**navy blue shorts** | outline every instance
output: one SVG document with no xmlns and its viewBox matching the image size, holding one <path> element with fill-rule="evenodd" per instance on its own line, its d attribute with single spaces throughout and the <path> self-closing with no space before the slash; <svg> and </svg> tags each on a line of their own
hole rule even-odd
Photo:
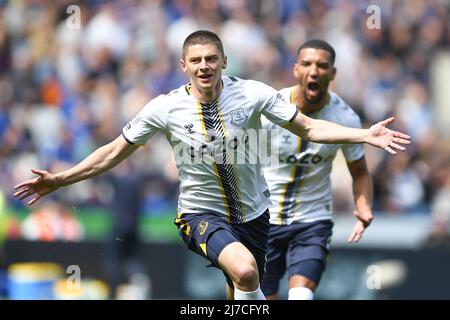
<svg viewBox="0 0 450 320">
<path fill-rule="evenodd" d="M 320 220 L 320 221 L 308 223 L 294 223 L 290 225 L 271 225 L 269 233 L 268 250 L 266 268 L 266 272 L 261 286 L 265 295 L 271 295 L 277 293 L 280 280 L 287 269 L 289 277 L 293 275 L 302 275 L 318 284 L 325 268 L 329 252 L 329 245 L 331 240 L 333 224 L 332 220 Z"/>
<path fill-rule="evenodd" d="M 232 224 L 228 223 L 225 216 L 221 214 L 211 212 L 205 213 L 190 213 L 184 214 L 175 220 L 175 224 L 179 228 L 179 233 L 184 242 L 190 250 L 200 255 L 210 261 L 212 265 L 220 269 L 218 262 L 218 258 L 222 250 L 229 244 L 233 242 L 241 242 L 253 255 L 256 261 L 258 267 L 260 283 L 264 274 L 264 270 L 266 259 L 268 235 L 270 226 L 269 221 L 269 213 L 267 209 L 264 213 L 257 218 L 242 224 Z M 234 286 L 230 277 L 224 272 L 228 284 L 232 289 Z"/>
</svg>

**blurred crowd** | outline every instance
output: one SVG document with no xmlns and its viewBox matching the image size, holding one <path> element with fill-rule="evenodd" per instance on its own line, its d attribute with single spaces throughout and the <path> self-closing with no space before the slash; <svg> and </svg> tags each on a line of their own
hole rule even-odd
<svg viewBox="0 0 450 320">
<path fill-rule="evenodd" d="M 32 176 L 30 167 L 56 171 L 78 162 L 95 149 L 118 136 L 122 128 L 149 99 L 186 83 L 187 79 L 178 66 L 183 38 L 196 29 L 210 29 L 221 36 L 228 59 L 228 67 L 225 74 L 262 81 L 278 89 L 295 84 L 291 71 L 298 46 L 308 39 L 321 38 L 331 43 L 336 50 L 338 75 L 332 87 L 358 113 L 366 126 L 392 115 L 397 118 L 394 127 L 411 135 L 414 142 L 407 151 L 395 157 L 371 148 L 367 148 L 367 156 L 375 185 L 375 211 L 391 214 L 435 213 L 435 220 L 450 220 L 450 137 L 438 129 L 432 69 L 438 55 L 450 55 L 450 1 L 428 0 L 393 1 L 323 0 L 188 0 L 48 1 L 23 0 L 19 1 L 0 1 L 0 190 L 7 206 L 15 210 L 23 206 L 12 197 L 14 183 Z M 146 178 L 142 194 L 142 210 L 156 214 L 176 206 L 177 174 L 165 137 L 158 136 L 130 159 L 135 174 Z M 68 207 L 105 205 L 117 196 L 108 179 L 96 178 L 61 190 L 53 197 Z M 369 28 L 367 7 L 376 4 L 381 15 L 379 28 Z M 351 212 L 352 202 L 338 197 L 342 186 L 336 186 L 336 212 Z M 67 9 L 72 4 L 78 5 L 80 15 Z"/>
</svg>

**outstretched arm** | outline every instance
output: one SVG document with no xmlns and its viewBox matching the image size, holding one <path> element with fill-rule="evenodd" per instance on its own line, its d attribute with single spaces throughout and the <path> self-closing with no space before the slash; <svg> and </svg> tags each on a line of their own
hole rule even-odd
<svg viewBox="0 0 450 320">
<path fill-rule="evenodd" d="M 306 116 L 299 112 L 294 120 L 288 124 L 285 128 L 297 135 L 307 140 L 320 143 L 367 143 L 385 150 L 392 154 L 396 154 L 396 150 L 402 151 L 406 149 L 400 144 L 410 144 L 410 137 L 406 134 L 388 129 L 386 126 L 393 122 L 394 118 L 392 117 L 378 123 L 367 129 L 348 128 L 334 123 L 323 120 L 313 119 Z"/>
<path fill-rule="evenodd" d="M 373 183 L 364 158 L 363 159 L 347 164 L 353 180 L 353 193 L 356 210 L 353 212 L 357 220 L 348 241 L 349 243 L 358 242 L 366 228 L 369 226 L 373 219 L 372 209 L 373 197 Z"/>
<path fill-rule="evenodd" d="M 70 169 L 54 174 L 44 170 L 31 169 L 32 172 L 38 175 L 38 177 L 22 182 L 15 186 L 15 191 L 14 196 L 21 200 L 32 197 L 26 204 L 31 205 L 45 195 L 57 190 L 58 188 L 72 184 L 93 177 L 109 170 L 133 153 L 140 146 L 128 143 L 121 135 L 112 142 L 99 148 L 92 153 L 79 163 Z"/>
</svg>

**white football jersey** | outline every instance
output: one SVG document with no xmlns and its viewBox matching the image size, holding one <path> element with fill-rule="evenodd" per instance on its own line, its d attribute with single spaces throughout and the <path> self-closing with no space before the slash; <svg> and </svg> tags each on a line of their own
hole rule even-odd
<svg viewBox="0 0 450 320">
<path fill-rule="evenodd" d="M 260 162 L 248 159 L 249 153 L 245 146 L 256 142 L 245 133 L 261 129 L 261 114 L 279 125 L 284 126 L 296 116 L 298 110 L 295 106 L 287 103 L 276 90 L 260 82 L 232 77 L 222 76 L 223 89 L 219 98 L 214 102 L 207 104 L 200 104 L 190 92 L 190 85 L 185 85 L 165 95 L 161 95 L 147 103 L 139 113 L 123 129 L 122 134 L 129 143 L 144 144 L 158 129 L 164 133 L 172 147 L 179 172 L 180 186 L 180 193 L 178 201 L 178 213 L 203 212 L 216 212 L 226 215 L 230 223 L 241 223 L 252 220 L 264 212 L 270 204 L 268 188 L 262 173 Z"/>
<path fill-rule="evenodd" d="M 330 176 L 332 168 L 332 162 L 336 155 L 337 151 L 341 148 L 347 162 L 351 162 L 361 159 L 364 155 L 364 148 L 362 144 L 320 144 L 306 141 L 285 129 L 281 128 L 263 118 L 263 127 L 276 133 L 270 136 L 272 148 L 279 149 L 279 164 L 264 166 L 264 175 L 268 184 L 271 195 L 270 220 L 271 224 L 282 225 L 287 225 L 296 221 L 303 222 L 310 222 L 332 218 L 332 194 Z M 321 110 L 308 116 L 312 118 L 325 120 L 349 127 L 361 128 L 361 123 L 358 115 L 336 94 L 330 91 L 330 100 Z M 280 92 L 286 101 L 292 102 L 292 92 L 295 87 L 283 88 Z"/>
</svg>

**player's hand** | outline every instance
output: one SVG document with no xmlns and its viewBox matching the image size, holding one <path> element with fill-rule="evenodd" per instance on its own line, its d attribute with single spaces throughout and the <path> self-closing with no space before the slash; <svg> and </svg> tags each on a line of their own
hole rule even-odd
<svg viewBox="0 0 450 320">
<path fill-rule="evenodd" d="M 385 150 L 392 154 L 397 154 L 396 150 L 404 151 L 406 148 L 401 145 L 403 144 L 407 145 L 411 143 L 411 137 L 407 135 L 400 132 L 394 131 L 387 128 L 387 126 L 394 121 L 394 117 L 391 117 L 374 125 L 370 127 L 367 142 L 368 143 Z"/>
<path fill-rule="evenodd" d="M 20 200 L 24 200 L 25 198 L 32 197 L 26 204 L 31 205 L 37 201 L 43 196 L 56 190 L 59 188 L 55 175 L 48 172 L 44 170 L 31 169 L 32 172 L 38 175 L 38 177 L 28 180 L 24 181 L 20 183 L 14 187 L 15 191 L 14 196 Z"/>
<path fill-rule="evenodd" d="M 357 211 L 353 212 L 357 220 L 357 221 L 354 226 L 353 230 L 349 238 L 348 237 L 348 242 L 350 243 L 354 242 L 354 243 L 358 242 L 361 238 L 363 233 L 365 230 L 370 224 L 373 219 L 373 216 L 371 212 L 361 214 Z"/>
</svg>

